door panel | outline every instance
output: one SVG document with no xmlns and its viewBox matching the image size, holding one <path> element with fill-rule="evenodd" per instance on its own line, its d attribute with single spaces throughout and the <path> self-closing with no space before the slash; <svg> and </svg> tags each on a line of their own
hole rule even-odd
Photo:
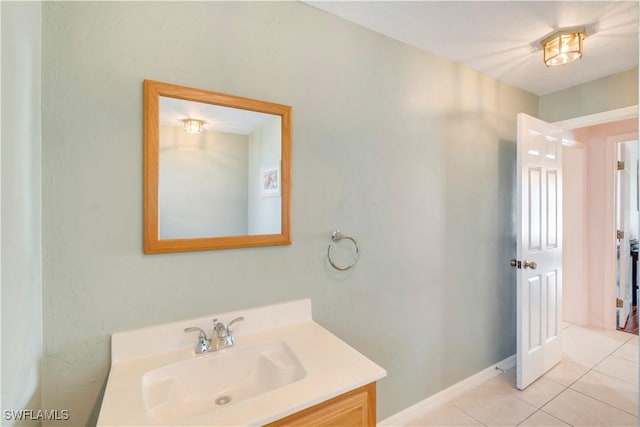
<svg viewBox="0 0 640 427">
<path fill-rule="evenodd" d="M 529 278 L 527 283 L 529 299 L 527 308 L 529 313 L 529 343 L 528 352 L 531 353 L 539 349 L 542 343 L 541 328 L 541 313 L 538 308 L 541 306 L 542 294 L 542 290 L 540 276 L 538 275 Z"/>
<path fill-rule="evenodd" d="M 518 172 L 517 197 L 518 203 L 517 260 L 520 261 L 517 276 L 517 387 L 522 390 L 560 361 L 562 352 L 560 330 L 562 315 L 562 148 L 562 136 L 559 128 L 527 115 L 518 114 L 517 164 Z"/>
<path fill-rule="evenodd" d="M 541 169 L 537 167 L 529 167 L 529 215 L 528 219 L 529 223 L 529 250 L 531 251 L 540 250 L 542 246 L 542 238 L 541 234 L 542 228 L 542 192 L 541 185 L 542 181 L 541 176 Z"/>
<path fill-rule="evenodd" d="M 558 242 L 557 229 L 558 217 L 557 199 L 558 191 L 558 172 L 555 170 L 547 170 L 547 231 L 547 249 L 557 248 Z"/>
<path fill-rule="evenodd" d="M 558 278 L 557 271 L 553 271 L 546 274 L 547 291 L 547 299 L 546 303 L 547 311 L 547 325 L 546 338 L 547 342 L 557 337 L 559 332 L 558 323 Z"/>
</svg>

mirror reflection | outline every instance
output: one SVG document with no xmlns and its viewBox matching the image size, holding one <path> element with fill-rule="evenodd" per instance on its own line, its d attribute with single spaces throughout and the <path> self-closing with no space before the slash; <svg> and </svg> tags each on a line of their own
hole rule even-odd
<svg viewBox="0 0 640 427">
<path fill-rule="evenodd" d="M 281 233 L 281 202 L 280 179 L 281 141 L 281 117 L 276 115 L 160 96 L 159 163 L 159 239 L 166 239 L 268 234 Z"/>
<path fill-rule="evenodd" d="M 144 80 L 144 253 L 156 253 L 290 244 L 290 174 L 291 110 L 289 106 L 159 82 Z"/>
</svg>

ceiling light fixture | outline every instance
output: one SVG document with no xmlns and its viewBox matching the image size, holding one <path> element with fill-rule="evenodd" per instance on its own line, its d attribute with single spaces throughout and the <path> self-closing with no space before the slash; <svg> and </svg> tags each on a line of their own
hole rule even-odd
<svg viewBox="0 0 640 427">
<path fill-rule="evenodd" d="M 185 119 L 184 121 L 183 119 L 184 125 L 184 131 L 189 134 L 201 134 L 203 131 L 203 126 L 204 122 L 202 120 L 192 119 Z"/>
<path fill-rule="evenodd" d="M 583 40 L 585 36 L 585 27 L 575 28 L 562 30 L 557 32 L 542 40 L 541 44 L 544 51 L 544 62 L 547 67 L 566 64 L 582 57 L 583 51 Z"/>
</svg>

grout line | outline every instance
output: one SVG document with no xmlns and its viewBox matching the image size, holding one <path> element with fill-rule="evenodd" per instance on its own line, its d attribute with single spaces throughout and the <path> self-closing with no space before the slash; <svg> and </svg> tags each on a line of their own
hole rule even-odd
<svg viewBox="0 0 640 427">
<path fill-rule="evenodd" d="M 591 372 L 593 368 L 588 368 L 578 364 L 578 366 L 580 366 L 587 369 L 588 370 L 577 378 L 577 379 L 567 386 L 566 387 L 566 388 L 570 388 L 580 380 L 584 377 L 590 372 Z M 600 361 L 599 363 L 601 363 Z"/>
<path fill-rule="evenodd" d="M 634 382 L 629 382 L 609 374 L 593 369 L 588 372 L 590 372 L 592 371 L 598 374 L 603 375 L 610 378 L 617 380 L 624 383 L 631 384 L 637 384 Z M 625 360 L 627 359 L 617 358 L 621 360 Z M 616 356 L 611 356 L 614 357 Z"/>
<path fill-rule="evenodd" d="M 450 401 L 449 403 L 456 408 L 471 418 L 476 421 L 483 426 L 487 427 L 487 424 L 485 424 L 481 421 L 472 415 L 467 412 L 462 408 L 458 406 L 454 403 L 455 398 L 454 400 Z"/>
<path fill-rule="evenodd" d="M 536 414 L 536 413 L 541 412 L 564 423 L 571 427 L 574 427 L 574 425 L 564 420 L 559 417 L 548 412 L 540 408 L 536 411 L 530 415 L 524 420 L 519 423 L 516 427 L 521 425 L 527 420 Z"/>
<path fill-rule="evenodd" d="M 572 427 L 574 427 L 574 425 L 567 421 L 560 418 L 559 416 L 555 415 L 543 410 L 544 409 L 541 409 L 539 410 L 546 414 Z"/>
<path fill-rule="evenodd" d="M 595 372 L 623 382 L 625 381 L 607 374 L 595 370 L 595 368 L 601 364 L 610 357 L 612 357 L 623 360 L 628 360 L 614 355 L 618 350 L 629 342 L 633 337 L 629 337 L 625 342 L 620 341 L 621 344 L 613 350 L 598 362 L 591 367 L 587 367 L 575 362 L 570 362 L 587 369 L 585 373 L 580 376 L 552 399 L 544 405 L 547 404 L 569 389 L 606 405 L 635 417 L 640 420 L 639 416 L 617 407 L 573 388 L 571 387 L 574 385 L 584 377 L 591 372 Z M 564 420 L 552 414 L 543 411 L 549 415 L 554 417 L 571 426 L 571 424 Z M 586 329 L 598 336 L 608 338 L 606 336 L 598 334 L 598 332 Z M 542 411 L 542 407 L 538 409 Z"/>
<path fill-rule="evenodd" d="M 516 423 L 516 427 L 519 426 L 520 426 L 526 421 L 538 412 L 541 410 L 539 409 L 538 409 L 535 411 L 517 424 Z"/>
<path fill-rule="evenodd" d="M 571 387 L 590 372 L 594 369 L 589 369 L 577 379 L 569 386 L 564 386 L 563 384 L 564 389 L 541 407 L 538 409 L 562 421 L 563 422 L 572 426 L 573 425 L 561 418 L 545 411 L 542 408 L 558 397 L 563 393 L 570 389 L 572 391 L 583 395 L 606 405 L 612 408 L 619 410 L 637 418 L 637 416 L 622 409 L 596 398 Z M 583 366 L 579 365 L 585 368 L 587 368 Z M 598 373 L 598 371 L 593 371 Z M 615 379 L 617 378 L 611 377 Z"/>
<path fill-rule="evenodd" d="M 614 356 L 614 353 L 621 347 L 619 347 L 614 350 L 605 356 L 591 367 L 588 367 L 572 361 L 568 361 L 583 368 L 587 369 L 587 371 L 579 377 L 573 382 L 567 387 L 570 388 L 576 383 L 590 372 L 594 370 L 594 368 L 598 366 L 608 358 L 610 357 L 614 357 L 625 360 L 616 356 Z M 586 346 L 581 345 L 584 347 Z"/>
<path fill-rule="evenodd" d="M 569 389 L 569 387 L 563 385 L 564 388 L 559 392 L 552 397 L 541 405 L 541 406 L 537 409 L 542 410 L 542 408 L 548 404 L 557 397 L 568 389 Z"/>
<path fill-rule="evenodd" d="M 541 377 L 539 378 L 545 378 L 548 380 L 560 385 L 564 387 L 566 389 L 559 393 L 559 394 L 563 392 L 568 388 L 569 388 L 573 385 L 593 369 L 594 368 L 589 368 L 583 365 L 581 365 L 572 361 L 566 360 L 561 360 L 561 361 L 557 366 L 564 362 L 573 364 L 574 365 L 578 366 L 587 370 L 587 371 L 582 374 L 578 377 L 572 382 L 568 385 L 563 384 L 558 381 L 551 378 L 549 378 L 545 377 L 546 373 Z M 598 362 L 598 364 L 600 363 L 602 362 Z M 548 370 L 547 373 L 549 372 Z"/>
<path fill-rule="evenodd" d="M 555 384 L 557 384 L 563 387 L 563 389 L 543 403 L 539 406 L 533 404 L 525 400 L 519 396 L 521 392 L 525 391 L 518 390 L 514 385 L 515 392 L 513 395 L 520 400 L 525 403 L 536 408 L 537 410 L 541 410 L 547 404 L 557 397 L 567 389 L 570 387 L 548 378 L 543 375 L 535 381 L 538 381 L 543 378 Z M 529 386 L 532 386 L 535 382 L 534 383 Z"/>
<path fill-rule="evenodd" d="M 578 390 L 572 389 L 571 390 L 575 392 L 604 404 L 610 407 L 628 414 L 638 419 L 638 415 L 635 415 L 623 409 L 601 400 L 597 398 L 585 393 Z"/>
<path fill-rule="evenodd" d="M 625 361 L 633 363 L 638 364 L 640 363 L 640 360 L 633 360 L 627 359 L 623 357 L 618 356 L 614 354 L 612 354 L 607 357 L 613 357 L 621 360 L 625 360 Z"/>
<path fill-rule="evenodd" d="M 595 397 L 580 391 L 572 388 L 576 383 L 591 372 L 594 372 L 617 380 L 626 383 L 626 381 L 620 379 L 604 373 L 595 370 L 595 368 L 601 364 L 610 357 L 612 357 L 623 360 L 627 360 L 613 355 L 620 349 L 620 348 L 626 344 L 626 341 L 618 347 L 607 355 L 601 360 L 591 367 L 589 368 L 585 367 L 574 362 L 571 362 L 588 369 L 585 373 L 579 377 L 572 383 L 566 388 L 583 395 L 606 405 L 612 408 L 619 410 L 637 418 L 638 418 L 638 415 L 635 415 L 627 411 Z M 567 421 L 561 420 L 565 423 Z M 563 392 L 567 390 L 565 389 Z"/>
<path fill-rule="evenodd" d="M 587 370 L 568 386 L 555 382 L 565 387 L 561 392 L 557 394 L 538 409 L 553 417 L 554 417 L 567 424 L 571 425 L 570 423 L 558 417 L 543 410 L 542 408 L 558 397 L 561 394 L 565 392 L 569 389 L 608 406 L 614 409 L 618 410 L 635 417 L 640 420 L 638 416 L 631 413 L 625 410 L 575 389 L 571 388 L 574 385 L 584 377 L 591 372 L 595 372 L 604 375 L 622 382 L 626 382 L 623 380 L 595 370 L 595 368 L 604 362 L 607 358 L 612 357 L 623 360 L 627 360 L 613 355 L 632 338 L 630 337 L 629 339 L 623 342 L 617 347 L 591 367 L 584 366 L 572 361 L 567 361 Z M 594 331 L 590 331 L 599 336 L 603 336 Z"/>
</svg>

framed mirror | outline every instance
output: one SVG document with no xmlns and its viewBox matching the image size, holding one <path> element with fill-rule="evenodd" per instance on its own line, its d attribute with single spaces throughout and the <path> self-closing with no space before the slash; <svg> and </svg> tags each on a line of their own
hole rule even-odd
<svg viewBox="0 0 640 427">
<path fill-rule="evenodd" d="M 154 81 L 144 80 L 144 253 L 161 253 L 290 244 L 291 132 L 291 107 L 283 105 Z"/>
</svg>

